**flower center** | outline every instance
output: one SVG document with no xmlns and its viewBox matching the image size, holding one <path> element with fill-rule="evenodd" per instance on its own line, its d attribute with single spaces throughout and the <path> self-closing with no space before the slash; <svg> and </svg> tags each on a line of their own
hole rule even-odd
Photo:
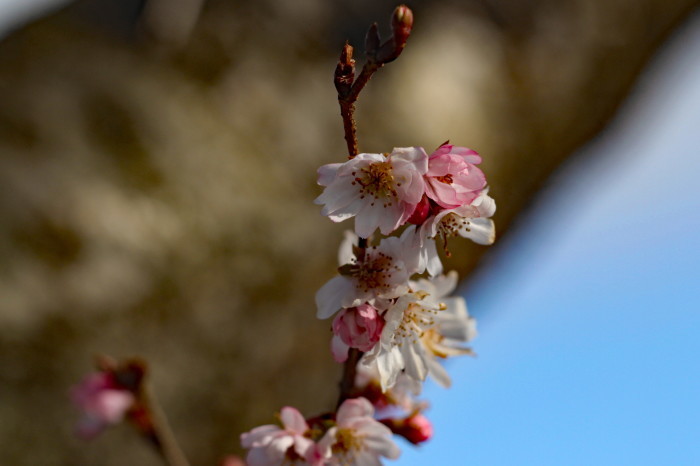
<svg viewBox="0 0 700 466">
<path fill-rule="evenodd" d="M 432 327 L 435 323 L 433 315 L 437 314 L 438 310 L 428 309 L 424 308 L 416 303 L 410 303 L 404 311 L 401 321 L 393 337 L 393 341 L 394 345 L 400 345 L 404 340 L 408 340 L 413 343 L 417 342 L 423 335 L 425 331 L 424 329 Z"/>
<path fill-rule="evenodd" d="M 460 230 L 464 228 L 468 233 L 470 230 L 469 226 L 470 224 L 469 219 L 450 212 L 441 219 L 437 226 L 437 236 L 440 236 L 443 240 L 445 253 L 447 257 L 451 257 L 451 254 L 447 247 L 448 242 L 448 238 L 457 235 Z"/>
<path fill-rule="evenodd" d="M 333 456 L 339 461 L 342 466 L 355 464 L 353 452 L 364 450 L 363 437 L 361 436 L 357 436 L 354 429 L 346 428 L 339 428 L 336 433 L 336 441 L 332 446 Z"/>
<path fill-rule="evenodd" d="M 356 287 L 365 292 L 372 290 L 376 290 L 378 294 L 387 291 L 392 287 L 391 280 L 394 271 L 398 271 L 400 268 L 395 265 L 392 257 L 380 251 L 371 248 L 366 251 L 364 259 L 348 267 L 347 273 L 356 280 Z"/>
<path fill-rule="evenodd" d="M 448 184 L 452 184 L 453 182 L 453 180 L 452 175 L 448 174 L 447 175 L 435 177 L 436 180 L 443 183 Z"/>
<path fill-rule="evenodd" d="M 366 196 L 371 196 L 376 200 L 381 198 L 385 200 L 384 207 L 392 206 L 392 199 L 398 199 L 398 194 L 395 188 L 394 177 L 392 173 L 392 168 L 390 162 L 375 162 L 361 169 L 359 174 L 355 171 L 351 172 L 354 177 L 353 185 L 360 184 L 360 198 L 362 199 Z M 370 205 L 375 205 L 373 201 Z"/>
</svg>

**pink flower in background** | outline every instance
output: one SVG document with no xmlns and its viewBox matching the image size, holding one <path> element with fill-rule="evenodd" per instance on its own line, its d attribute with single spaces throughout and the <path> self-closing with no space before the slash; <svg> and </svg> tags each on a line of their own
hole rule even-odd
<svg viewBox="0 0 700 466">
<path fill-rule="evenodd" d="M 408 148 L 395 148 L 391 154 L 360 154 L 345 163 L 326 164 L 318 169 L 318 183 L 326 187 L 323 193 L 315 200 L 316 204 L 323 205 L 322 214 L 329 217 L 333 222 L 340 222 L 355 216 L 355 231 L 360 237 L 368 238 L 378 227 L 382 234 L 388 235 L 408 220 L 425 192 L 425 183 L 423 177 L 428 171 L 428 156 L 421 147 Z"/>
<path fill-rule="evenodd" d="M 292 407 L 285 407 L 281 410 L 280 417 L 283 429 L 276 425 L 265 425 L 257 427 L 246 433 L 241 434 L 241 443 L 244 448 L 250 449 L 246 459 L 248 466 L 275 466 L 283 464 L 314 464 L 310 458 L 315 454 L 315 444 L 311 439 L 305 436 L 309 430 L 309 426 L 300 412 Z"/>
<path fill-rule="evenodd" d="M 380 338 L 384 324 L 384 320 L 373 306 L 366 304 L 342 310 L 336 317 L 333 322 L 332 327 L 334 334 L 331 345 L 334 358 L 337 362 L 343 362 L 347 359 L 349 347 L 356 348 L 364 352 L 371 350 Z"/>
<path fill-rule="evenodd" d="M 106 427 L 120 422 L 128 411 L 133 406 L 135 399 L 131 392 L 117 384 L 112 373 L 106 372 L 98 372 L 87 376 L 83 381 L 72 389 L 71 396 L 73 402 L 84 414 L 77 427 L 77 434 L 83 438 L 90 439 L 102 432 Z"/>
<path fill-rule="evenodd" d="M 336 419 L 337 425 L 329 429 L 317 445 L 317 456 L 324 459 L 323 465 L 342 466 L 368 466 L 381 465 L 380 457 L 395 459 L 399 457 L 400 453 L 398 446 L 394 443 L 391 430 L 387 427 L 373 418 L 374 408 L 366 398 L 356 398 L 344 401 L 337 411 Z"/>
<path fill-rule="evenodd" d="M 481 163 L 481 158 L 474 150 L 445 143 L 429 156 L 428 169 L 426 176 L 426 195 L 441 207 L 449 209 L 469 204 L 476 198 L 486 185 L 485 174 L 475 165 Z"/>
</svg>

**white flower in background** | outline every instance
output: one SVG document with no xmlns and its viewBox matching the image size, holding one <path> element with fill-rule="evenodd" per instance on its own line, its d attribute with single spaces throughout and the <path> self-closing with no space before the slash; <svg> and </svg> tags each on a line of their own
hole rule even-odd
<svg viewBox="0 0 700 466">
<path fill-rule="evenodd" d="M 381 388 L 384 392 L 393 386 L 402 370 L 409 377 L 417 381 L 424 381 L 428 373 L 421 337 L 425 331 L 435 325 L 435 317 L 444 306 L 430 297 L 426 292 L 410 292 L 400 297 L 390 309 L 385 313 L 385 325 L 379 343 L 365 357 L 362 363 L 369 364 L 376 362 L 380 377 Z"/>
<path fill-rule="evenodd" d="M 428 156 L 421 147 L 410 147 L 408 148 L 394 148 L 391 154 L 360 154 L 345 163 L 326 164 L 318 169 L 318 184 L 325 186 L 325 190 L 314 202 L 323 206 L 322 214 L 329 217 L 333 222 L 340 222 L 356 215 L 355 231 L 360 237 L 368 238 L 378 227 L 382 234 L 388 235 L 406 222 L 423 196 L 425 189 L 425 182 L 423 176 L 428 172 Z"/>
<path fill-rule="evenodd" d="M 444 304 L 444 309 L 435 316 L 435 325 L 424 332 L 421 338 L 421 342 L 424 349 L 424 358 L 429 373 L 441 386 L 448 388 L 451 384 L 450 376 L 438 360 L 448 357 L 462 355 L 473 355 L 472 350 L 462 345 L 476 337 L 476 320 L 469 316 L 464 298 L 460 296 L 448 296 L 455 290 L 458 279 L 456 271 L 452 271 L 445 275 L 436 277 L 429 281 L 422 279 L 411 283 L 412 288 L 429 293 Z"/>
<path fill-rule="evenodd" d="M 310 458 L 314 455 L 316 446 L 312 440 L 307 437 L 309 427 L 301 413 L 293 407 L 285 407 L 281 409 L 280 418 L 284 428 L 274 425 L 265 425 L 257 427 L 246 433 L 241 434 L 241 443 L 244 448 L 250 449 L 246 459 L 248 466 L 275 466 L 283 464 L 295 465 L 310 464 Z"/>
<path fill-rule="evenodd" d="M 400 450 L 393 440 L 393 435 L 390 429 L 374 419 L 374 407 L 365 397 L 345 400 L 337 411 L 336 420 L 337 425 L 329 429 L 317 445 L 318 456 L 324 459 L 323 465 L 336 466 L 381 466 L 381 457 L 392 459 L 399 458 Z"/>
<path fill-rule="evenodd" d="M 389 306 L 392 300 L 408 292 L 408 281 L 411 275 L 425 271 L 425 264 L 421 259 L 419 246 L 415 239 L 414 227 L 410 227 L 400 238 L 394 237 L 384 238 L 378 246 L 372 246 L 362 249 L 357 248 L 358 236 L 348 231 L 339 251 L 340 275 L 330 280 L 316 293 L 317 317 L 321 319 L 328 318 L 342 308 L 348 308 L 367 303 L 382 311 Z"/>
<path fill-rule="evenodd" d="M 415 382 L 423 382 L 429 373 L 443 386 L 449 386 L 450 380 L 445 370 L 438 362 L 438 358 L 471 353 L 468 348 L 464 348 L 458 345 L 475 337 L 475 324 L 473 319 L 468 316 L 464 299 L 460 297 L 448 297 L 457 284 L 457 272 L 451 272 L 447 275 L 435 277 L 431 280 L 422 279 L 410 282 L 411 292 L 399 298 L 384 316 L 386 322 L 378 345 L 363 358 L 363 363 L 367 365 L 376 364 L 380 379 L 380 383 L 383 391 L 390 389 L 396 384 L 399 375 L 404 374 Z M 413 386 L 419 388 L 419 383 Z"/>
</svg>

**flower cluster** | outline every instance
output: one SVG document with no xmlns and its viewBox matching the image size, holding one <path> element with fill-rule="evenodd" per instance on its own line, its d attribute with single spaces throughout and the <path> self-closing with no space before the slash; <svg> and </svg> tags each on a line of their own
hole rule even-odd
<svg viewBox="0 0 700 466">
<path fill-rule="evenodd" d="M 450 378 L 440 361 L 450 356 L 471 354 L 471 350 L 463 345 L 476 335 L 475 320 L 469 316 L 464 298 L 451 295 L 458 282 L 456 271 L 443 274 L 443 267 L 437 251 L 436 240 L 441 239 L 446 245 L 448 238 L 457 235 L 488 245 L 494 241 L 494 226 L 490 218 L 495 212 L 495 202 L 488 196 L 484 174 L 477 166 L 482 160 L 475 151 L 445 143 L 430 155 L 421 147 L 396 148 L 389 154 L 359 154 L 346 162 L 324 165 L 319 170 L 318 183 L 326 188 L 315 202 L 323 205 L 322 213 L 337 223 L 355 217 L 355 232 L 347 231 L 340 247 L 338 274 L 319 289 L 316 295 L 317 318 L 332 319 L 331 353 L 337 362 L 355 364 L 348 356 L 351 349 L 361 355 L 350 396 L 337 411 L 324 417 L 305 420 L 297 410 L 288 406 L 281 411 L 282 427 L 270 425 L 258 427 L 241 436 L 243 446 L 250 449 L 247 460 L 252 465 L 300 464 L 319 465 L 353 465 L 380 464 L 380 457 L 395 458 L 399 451 L 390 439 L 392 433 L 402 436 L 416 445 L 432 437 L 432 426 L 423 413 L 427 405 L 415 399 L 428 375 L 445 388 L 450 385 Z M 371 242 L 377 230 L 386 237 Z M 405 225 L 400 235 L 391 235 Z"/>
<path fill-rule="evenodd" d="M 361 154 L 344 163 L 328 164 L 319 169 L 319 184 L 326 188 L 316 201 L 324 206 L 321 212 L 335 222 L 355 217 L 355 234 L 347 232 L 339 253 L 339 275 L 327 282 L 316 294 L 317 317 L 324 319 L 335 315 L 333 322 L 332 354 L 338 362 L 344 362 L 351 347 L 365 353 L 362 364 L 376 366 L 383 391 L 391 388 L 402 373 L 419 383 L 429 374 L 444 386 L 449 385 L 449 377 L 438 361 L 452 355 L 467 354 L 471 351 L 461 346 L 475 335 L 475 323 L 468 315 L 463 298 L 449 296 L 457 284 L 456 273 L 441 274 L 443 269 L 435 242 L 438 237 L 446 243 L 449 237 L 458 235 L 482 244 L 491 244 L 495 236 L 493 222 L 489 218 L 495 211 L 495 202 L 488 196 L 484 174 L 477 166 L 482 160 L 475 151 L 445 143 L 429 156 L 422 147 L 396 148 L 389 154 Z M 387 236 L 406 223 L 411 223 L 400 236 L 382 238 L 377 245 L 360 247 L 359 237 L 368 238 L 378 230 Z"/>
<path fill-rule="evenodd" d="M 274 466 L 284 464 L 321 466 L 370 465 L 381 464 L 379 458 L 383 457 L 394 459 L 398 457 L 400 452 L 392 438 L 392 430 L 383 424 L 374 419 L 374 406 L 366 399 L 361 397 L 347 400 L 339 407 L 333 418 L 315 418 L 306 420 L 299 411 L 291 407 L 284 407 L 280 413 L 281 427 L 274 425 L 263 425 L 241 435 L 241 444 L 250 450 L 246 459 L 249 466 Z"/>
</svg>

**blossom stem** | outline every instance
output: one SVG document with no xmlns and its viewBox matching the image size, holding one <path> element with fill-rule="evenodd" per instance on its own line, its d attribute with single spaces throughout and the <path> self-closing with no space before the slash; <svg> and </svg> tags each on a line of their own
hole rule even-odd
<svg viewBox="0 0 700 466">
<path fill-rule="evenodd" d="M 147 425 L 140 425 L 135 421 L 136 426 L 148 440 L 156 449 L 168 466 L 189 466 L 189 463 L 178 443 L 163 411 L 153 393 L 150 387 L 147 383 L 142 383 L 140 394 L 140 401 L 144 410 L 145 417 L 148 420 Z"/>
<path fill-rule="evenodd" d="M 357 366 L 363 354 L 358 348 L 351 348 L 349 352 L 348 357 L 344 364 L 343 373 L 341 380 L 339 384 L 340 392 L 336 408 L 340 406 L 345 400 L 352 397 L 355 386 L 355 381 L 357 370 Z"/>
<path fill-rule="evenodd" d="M 375 72 L 385 64 L 396 59 L 404 48 L 413 24 L 413 15 L 410 9 L 404 5 L 401 5 L 394 10 L 392 17 L 392 26 L 393 36 L 381 45 L 376 23 L 371 26 L 366 39 L 366 53 L 368 60 L 364 65 L 360 74 L 355 81 L 355 62 L 353 58 L 353 47 L 346 43 L 343 48 L 334 76 L 334 82 L 337 90 L 349 158 L 353 158 L 359 153 L 357 137 L 356 123 L 354 117 L 355 105 L 360 93 Z"/>
</svg>

